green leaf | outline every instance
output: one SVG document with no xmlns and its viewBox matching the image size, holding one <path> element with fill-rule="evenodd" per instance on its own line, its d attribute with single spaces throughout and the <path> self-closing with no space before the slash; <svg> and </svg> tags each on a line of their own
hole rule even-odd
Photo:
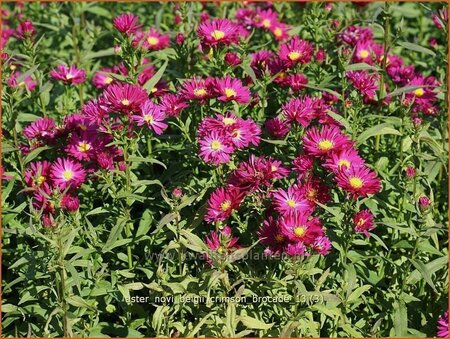
<svg viewBox="0 0 450 339">
<path fill-rule="evenodd" d="M 413 43 L 407 42 L 398 42 L 398 45 L 410 50 L 421 53 L 427 54 L 433 57 L 437 56 L 436 55 L 433 51 L 429 49 Z"/>
<path fill-rule="evenodd" d="M 366 63 L 357 63 L 353 64 L 350 64 L 346 66 L 345 67 L 345 71 L 352 71 L 367 70 L 380 71 L 382 70 L 378 67 L 370 65 Z"/>
<path fill-rule="evenodd" d="M 95 307 L 94 307 L 87 302 L 82 298 L 78 296 L 74 295 L 66 298 L 66 302 L 73 306 L 80 308 L 87 308 L 91 310 L 95 311 Z"/>
<path fill-rule="evenodd" d="M 115 54 L 114 49 L 113 47 L 94 52 L 91 52 L 84 54 L 82 58 L 81 57 L 82 62 L 86 62 L 88 60 L 92 59 L 97 58 L 114 55 Z"/>
<path fill-rule="evenodd" d="M 24 164 L 26 164 L 30 162 L 36 158 L 41 152 L 51 149 L 51 147 L 47 146 L 43 146 L 35 149 L 29 153 L 27 155 L 24 160 Z"/>
<path fill-rule="evenodd" d="M 166 60 L 159 70 L 155 73 L 155 75 L 144 84 L 143 87 L 147 92 L 148 93 L 150 94 L 152 90 L 155 86 L 160 80 L 168 64 L 168 61 Z"/>
<path fill-rule="evenodd" d="M 374 136 L 381 135 L 389 134 L 396 135 L 403 135 L 399 131 L 392 127 L 391 126 L 390 124 L 383 123 L 378 125 L 377 125 L 370 128 L 366 130 L 358 136 L 357 141 L 358 144 L 362 144 L 364 142 L 369 138 Z"/>
<path fill-rule="evenodd" d="M 274 324 L 274 323 L 269 324 L 265 324 L 265 323 L 259 320 L 246 315 L 242 315 L 238 317 L 238 321 L 242 322 L 242 324 L 248 328 L 266 330 L 271 328 Z"/>
<path fill-rule="evenodd" d="M 431 277 L 431 275 L 427 268 L 423 262 L 417 259 L 409 259 L 414 266 L 421 274 L 424 279 L 433 290 L 436 293 L 438 293 Z"/>
<path fill-rule="evenodd" d="M 406 337 L 407 335 L 407 325 L 408 321 L 407 316 L 407 309 L 405 304 L 402 300 L 400 301 L 395 301 L 393 305 L 393 311 L 392 320 L 394 325 L 395 335 L 395 336 L 400 337 Z"/>
</svg>

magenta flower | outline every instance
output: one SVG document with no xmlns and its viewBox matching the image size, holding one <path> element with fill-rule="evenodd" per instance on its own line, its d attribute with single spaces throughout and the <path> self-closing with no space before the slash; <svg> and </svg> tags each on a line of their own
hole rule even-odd
<svg viewBox="0 0 450 339">
<path fill-rule="evenodd" d="M 142 25 L 137 21 L 139 21 L 139 17 L 133 14 L 129 13 L 124 13 L 114 18 L 113 23 L 114 27 L 120 32 L 125 34 L 129 36 L 130 35 L 136 32 Z"/>
<path fill-rule="evenodd" d="M 440 338 L 448 338 L 449 336 L 449 314 L 448 309 L 443 315 L 439 317 L 437 324 L 437 336 Z"/>
<path fill-rule="evenodd" d="M 347 170 L 339 170 L 336 176 L 337 185 L 347 192 L 355 199 L 359 197 L 364 197 L 370 194 L 378 193 L 381 189 L 381 182 L 376 173 L 368 168 L 364 166 L 360 166 L 356 167 L 351 167 Z"/>
<path fill-rule="evenodd" d="M 272 197 L 274 206 L 277 211 L 284 214 L 289 214 L 295 212 L 308 212 L 312 209 L 311 207 L 311 203 L 306 199 L 297 186 L 291 186 L 286 190 L 280 189 L 274 193 Z"/>
<path fill-rule="evenodd" d="M 313 54 L 313 47 L 311 43 L 301 39 L 295 35 L 290 41 L 286 43 L 281 45 L 279 51 L 279 55 L 280 59 L 284 62 L 287 67 L 291 67 L 297 64 L 304 64 L 308 63 L 311 59 Z"/>
<path fill-rule="evenodd" d="M 95 87 L 100 89 L 108 86 L 114 82 L 115 82 L 114 78 L 107 74 L 105 73 L 113 73 L 113 69 L 111 68 L 103 68 L 94 73 L 93 79 L 92 77 L 92 82 Z"/>
<path fill-rule="evenodd" d="M 278 254 L 282 252 L 286 243 L 287 238 L 281 231 L 279 224 L 273 217 L 269 216 L 265 221 L 264 219 L 263 226 L 256 232 L 260 240 L 261 244 L 267 246 L 271 254 Z"/>
<path fill-rule="evenodd" d="M 341 150 L 352 146 L 351 142 L 347 136 L 343 134 L 339 128 L 334 126 L 324 125 L 320 131 L 315 127 L 310 128 L 306 133 L 303 138 L 303 144 L 306 151 L 310 154 L 314 156 L 330 156 L 331 152 L 336 152 Z"/>
<path fill-rule="evenodd" d="M 17 71 L 12 73 L 7 81 L 8 86 L 12 88 L 19 88 L 23 86 L 29 91 L 33 91 L 35 88 L 37 84 L 35 80 L 30 76 L 26 76 L 20 83 L 17 83 L 17 81 L 22 75 L 21 71 Z"/>
<path fill-rule="evenodd" d="M 214 46 L 222 44 L 228 45 L 237 43 L 239 38 L 238 32 L 237 25 L 233 23 L 227 19 L 216 19 L 212 20 L 207 20 L 200 24 L 197 33 L 201 40 L 204 45 L 210 46 Z"/>
<path fill-rule="evenodd" d="M 69 194 L 65 194 L 62 198 L 60 202 L 61 208 L 68 211 L 69 212 L 74 212 L 78 210 L 80 206 L 80 202 L 78 197 Z"/>
<path fill-rule="evenodd" d="M 295 257 L 305 257 L 310 255 L 307 251 L 307 249 L 304 243 L 300 241 L 298 242 L 292 243 L 288 243 L 286 247 L 285 248 L 285 252 L 288 256 Z"/>
<path fill-rule="evenodd" d="M 100 141 L 96 133 L 90 132 L 83 132 L 81 133 L 73 133 L 70 138 L 68 144 L 65 149 L 68 154 L 81 161 L 83 160 L 86 161 L 92 160 L 97 152 L 104 146 Z"/>
<path fill-rule="evenodd" d="M 287 135 L 291 128 L 291 126 L 288 122 L 277 117 L 275 118 L 266 120 L 265 125 L 264 123 L 265 128 L 270 136 L 273 138 L 279 139 L 283 138 Z"/>
<path fill-rule="evenodd" d="M 205 215 L 205 221 L 210 222 L 223 221 L 227 219 L 231 214 L 234 210 L 238 209 L 243 198 L 243 193 L 237 189 L 232 187 L 222 187 L 217 189 L 213 192 L 209 198 L 207 211 Z"/>
<path fill-rule="evenodd" d="M 376 93 L 379 88 L 379 78 L 377 74 L 370 74 L 366 71 L 350 71 L 346 72 L 346 76 L 358 92 L 362 94 L 366 100 L 374 100 Z"/>
<path fill-rule="evenodd" d="M 375 228 L 374 219 L 373 215 L 370 210 L 366 209 L 364 209 L 355 214 L 353 219 L 353 223 L 355 231 L 355 232 L 359 233 L 363 233 L 366 237 L 370 237 L 369 231 Z"/>
<path fill-rule="evenodd" d="M 217 231 L 211 231 L 209 237 L 206 235 L 205 240 L 206 245 L 211 251 L 215 252 L 218 256 L 223 257 L 224 255 L 228 255 L 240 248 L 237 244 L 240 238 L 236 237 L 232 237 L 231 233 L 231 229 L 227 226 L 222 229 L 223 230 Z M 211 265 L 213 264 L 213 260 L 207 254 L 205 260 Z"/>
<path fill-rule="evenodd" d="M 341 171 L 345 171 L 352 167 L 357 167 L 365 165 L 365 161 L 360 157 L 357 151 L 353 148 L 348 148 L 336 153 L 332 153 L 330 157 L 328 158 L 323 166 L 328 169 L 335 173 Z"/>
<path fill-rule="evenodd" d="M 48 184 L 50 181 L 50 163 L 44 159 L 43 161 L 38 161 L 30 163 L 26 169 L 24 174 L 25 178 L 25 184 L 29 187 L 35 188 L 43 186 L 46 182 Z"/>
<path fill-rule="evenodd" d="M 181 90 L 181 94 L 185 99 L 196 100 L 203 100 L 208 98 L 212 95 L 209 89 L 209 81 L 195 78 L 192 78 L 185 81 L 182 86 Z"/>
<path fill-rule="evenodd" d="M 30 20 L 25 20 L 27 21 L 20 22 L 16 30 L 16 36 L 20 39 L 24 39 L 31 38 L 36 35 L 36 30 L 33 24 Z"/>
<path fill-rule="evenodd" d="M 322 226 L 318 218 L 314 218 L 310 219 L 310 213 L 292 213 L 284 216 L 280 220 L 280 225 L 281 231 L 289 240 L 297 242 L 301 242 L 307 245 L 311 245 L 318 236 L 323 236 L 323 231 Z"/>
<path fill-rule="evenodd" d="M 251 94 L 250 91 L 247 87 L 243 86 L 241 80 L 237 79 L 233 79 L 227 75 L 224 79 L 215 79 L 213 87 L 214 91 L 218 96 L 218 100 L 226 102 L 231 101 L 235 101 L 239 103 L 249 103 Z"/>
<path fill-rule="evenodd" d="M 144 35 L 142 42 L 142 48 L 149 50 L 160 50 L 169 47 L 170 43 L 170 38 L 168 34 L 161 34 L 160 32 L 153 28 L 151 28 L 149 32 Z"/>
<path fill-rule="evenodd" d="M 148 100 L 141 105 L 141 110 L 139 115 L 133 115 L 132 118 L 137 124 L 139 126 L 147 125 L 150 129 L 154 131 L 154 134 L 161 135 L 168 126 L 166 123 L 162 122 L 165 118 L 165 115 L 161 106 L 154 104 L 152 101 Z"/>
<path fill-rule="evenodd" d="M 312 245 L 313 250 L 317 253 L 321 255 L 326 255 L 330 252 L 331 248 L 332 247 L 331 242 L 328 237 L 324 236 L 318 236 L 314 241 Z"/>
<path fill-rule="evenodd" d="M 183 109 L 189 106 L 185 100 L 184 98 L 179 95 L 175 94 L 166 94 L 161 97 L 161 105 L 162 109 L 166 116 L 173 117 L 179 117 Z"/>
<path fill-rule="evenodd" d="M 31 140 L 37 138 L 46 140 L 50 140 L 54 138 L 56 131 L 56 126 L 55 121 L 51 118 L 45 117 L 43 118 L 39 118 L 35 121 L 23 129 L 23 133 L 27 139 Z"/>
<path fill-rule="evenodd" d="M 313 117 L 314 113 L 314 100 L 306 96 L 302 98 L 296 98 L 290 99 L 287 103 L 283 104 L 282 108 L 282 112 L 288 121 L 292 123 L 294 121 L 306 128 L 310 123 Z"/>
<path fill-rule="evenodd" d="M 259 7 L 257 7 L 256 15 L 254 16 L 253 23 L 255 26 L 259 28 L 263 28 L 268 30 L 272 28 L 277 22 L 278 24 L 277 12 L 276 12 L 271 9 L 263 10 Z"/>
<path fill-rule="evenodd" d="M 68 187 L 72 187 L 72 188 L 80 186 L 84 182 L 86 175 L 86 173 L 81 164 L 77 162 L 67 158 L 58 158 L 51 166 L 51 171 L 50 175 L 53 183 L 61 189 L 63 190 Z"/>
<path fill-rule="evenodd" d="M 86 78 L 86 74 L 85 70 L 76 68 L 76 66 L 72 64 L 69 68 L 65 65 L 61 64 L 57 66 L 57 68 L 50 71 L 50 75 L 56 80 L 59 80 L 68 85 L 71 84 L 80 84 L 84 82 Z"/>
<path fill-rule="evenodd" d="M 148 98 L 147 93 L 140 87 L 136 85 L 128 84 L 112 84 L 105 89 L 102 99 L 104 104 L 111 109 L 119 112 L 128 113 L 132 111 L 135 112 L 140 112 L 140 107 Z"/>
<path fill-rule="evenodd" d="M 218 165 L 226 163 L 230 160 L 230 156 L 234 149 L 230 142 L 217 132 L 214 130 L 211 134 L 207 135 L 203 138 L 199 140 L 200 150 L 199 156 L 206 162 Z"/>
</svg>

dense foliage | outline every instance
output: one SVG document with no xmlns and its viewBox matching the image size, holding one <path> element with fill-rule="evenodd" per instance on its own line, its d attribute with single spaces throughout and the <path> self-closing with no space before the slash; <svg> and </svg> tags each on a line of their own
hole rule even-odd
<svg viewBox="0 0 450 339">
<path fill-rule="evenodd" d="M 7 3 L 2 9 L 2 296 L 2 328 L 4 336 L 239 337 L 295 337 L 448 336 L 448 202 L 447 7 L 442 3 L 55 3 Z"/>
</svg>

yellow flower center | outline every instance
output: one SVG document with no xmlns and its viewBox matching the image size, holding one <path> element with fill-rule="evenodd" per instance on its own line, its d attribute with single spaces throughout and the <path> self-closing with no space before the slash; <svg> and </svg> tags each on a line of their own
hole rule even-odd
<svg viewBox="0 0 450 339">
<path fill-rule="evenodd" d="M 217 252 L 217 253 L 221 254 L 224 253 L 224 249 L 222 246 L 218 247 Z"/>
<path fill-rule="evenodd" d="M 231 201 L 227 200 L 225 200 L 225 201 L 221 203 L 220 208 L 221 210 L 225 212 L 226 211 L 230 209 L 231 207 Z"/>
<path fill-rule="evenodd" d="M 90 150 L 91 149 L 91 145 L 88 143 L 84 142 L 80 142 L 78 146 L 78 151 L 79 151 L 84 153 Z"/>
<path fill-rule="evenodd" d="M 71 170 L 65 170 L 62 175 L 63 175 L 63 178 L 68 181 L 69 180 L 73 178 L 74 174 Z"/>
<path fill-rule="evenodd" d="M 104 83 L 107 84 L 111 84 L 113 82 L 113 78 L 109 77 L 107 77 L 104 79 Z"/>
<path fill-rule="evenodd" d="M 83 124 L 78 124 L 77 127 L 84 131 L 87 130 L 87 126 Z"/>
<path fill-rule="evenodd" d="M 367 58 L 370 54 L 370 52 L 366 50 L 362 50 L 359 52 L 359 56 L 362 58 Z"/>
<path fill-rule="evenodd" d="M 327 151 L 333 148 L 334 145 L 332 141 L 325 139 L 326 140 L 321 140 L 318 144 L 318 148 L 322 151 Z"/>
<path fill-rule="evenodd" d="M 66 79 L 69 80 L 73 78 L 73 75 L 69 73 L 66 75 Z"/>
<path fill-rule="evenodd" d="M 158 91 L 157 87 L 154 87 L 151 89 L 151 93 L 156 93 Z"/>
<path fill-rule="evenodd" d="M 416 96 L 421 97 L 424 95 L 424 90 L 421 88 L 419 88 L 415 90 L 414 93 Z"/>
<path fill-rule="evenodd" d="M 276 242 L 282 242 L 284 239 L 283 235 L 280 234 L 276 234 L 275 237 L 274 236 Z"/>
<path fill-rule="evenodd" d="M 264 28 L 270 28 L 271 26 L 271 21 L 268 19 L 264 19 L 262 22 L 262 24 Z"/>
<path fill-rule="evenodd" d="M 292 208 L 294 208 L 296 206 L 296 202 L 294 200 L 290 199 L 287 200 L 287 205 Z"/>
<path fill-rule="evenodd" d="M 292 61 L 295 61 L 299 59 L 301 55 L 298 51 L 293 51 L 288 54 L 288 58 Z"/>
<path fill-rule="evenodd" d="M 338 162 L 338 166 L 339 168 L 344 167 L 349 168 L 351 164 L 350 161 L 349 161 L 346 159 L 340 159 Z"/>
<path fill-rule="evenodd" d="M 12 64 L 10 67 L 10 70 L 13 71 L 17 69 L 17 66 Z"/>
<path fill-rule="evenodd" d="M 143 118 L 146 123 L 151 123 L 149 124 L 153 123 L 154 119 L 153 116 L 148 114 L 149 115 L 144 115 L 144 117 Z"/>
<path fill-rule="evenodd" d="M 360 218 L 357 223 L 357 226 L 361 227 L 362 226 L 365 224 L 365 220 L 366 219 Z"/>
<path fill-rule="evenodd" d="M 221 142 L 217 140 L 215 140 L 211 142 L 211 149 L 215 151 L 220 150 L 222 146 Z"/>
<path fill-rule="evenodd" d="M 230 88 L 225 88 L 225 94 L 227 98 L 235 97 L 237 93 L 236 92 L 234 89 Z"/>
<path fill-rule="evenodd" d="M 300 238 L 304 236 L 306 232 L 305 228 L 302 224 L 302 226 L 298 226 L 294 228 L 294 232 L 295 236 L 299 237 Z"/>
<path fill-rule="evenodd" d="M 120 102 L 125 106 L 128 106 L 130 104 L 129 100 L 125 99 Z"/>
<path fill-rule="evenodd" d="M 314 189 L 310 189 L 307 193 L 307 197 L 309 200 L 313 200 L 315 199 L 317 195 L 317 191 Z"/>
<path fill-rule="evenodd" d="M 227 117 L 222 120 L 225 125 L 230 125 L 234 124 L 236 120 L 232 118 Z"/>
<path fill-rule="evenodd" d="M 278 170 L 278 167 L 274 165 L 271 165 L 271 171 L 274 172 Z"/>
<path fill-rule="evenodd" d="M 239 129 L 235 129 L 232 133 L 232 137 L 235 138 L 239 138 L 241 135 L 241 131 Z"/>
<path fill-rule="evenodd" d="M 206 89 L 204 88 L 198 88 L 194 90 L 194 95 L 197 97 L 204 97 L 207 93 Z"/>
<path fill-rule="evenodd" d="M 276 37 L 278 37 L 282 36 L 283 32 L 281 28 L 277 27 L 278 28 L 275 28 L 273 32 Z"/>
<path fill-rule="evenodd" d="M 157 37 L 151 36 L 147 38 L 147 41 L 149 45 L 154 46 L 158 44 L 159 43 L 159 39 Z"/>
<path fill-rule="evenodd" d="M 46 177 L 41 175 L 41 177 L 40 175 L 37 181 L 37 183 L 40 187 L 46 180 Z"/>
<path fill-rule="evenodd" d="M 349 183 L 351 187 L 355 189 L 359 189 L 363 187 L 363 181 L 358 177 L 352 177 L 349 179 Z"/>
<path fill-rule="evenodd" d="M 214 30 L 211 34 L 211 35 L 215 40 L 219 40 L 224 38 L 225 34 L 223 31 L 218 30 Z"/>
</svg>

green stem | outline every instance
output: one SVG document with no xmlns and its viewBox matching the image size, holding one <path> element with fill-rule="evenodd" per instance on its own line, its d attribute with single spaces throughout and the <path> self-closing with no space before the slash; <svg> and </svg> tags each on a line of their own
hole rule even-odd
<svg viewBox="0 0 450 339">
<path fill-rule="evenodd" d="M 66 276 L 64 260 L 63 246 L 61 238 L 61 229 L 58 235 L 58 264 L 60 271 L 60 293 L 59 297 L 61 306 L 63 313 L 63 337 L 68 337 L 68 319 L 67 310 L 66 295 L 66 291 L 65 274 Z"/>
</svg>

